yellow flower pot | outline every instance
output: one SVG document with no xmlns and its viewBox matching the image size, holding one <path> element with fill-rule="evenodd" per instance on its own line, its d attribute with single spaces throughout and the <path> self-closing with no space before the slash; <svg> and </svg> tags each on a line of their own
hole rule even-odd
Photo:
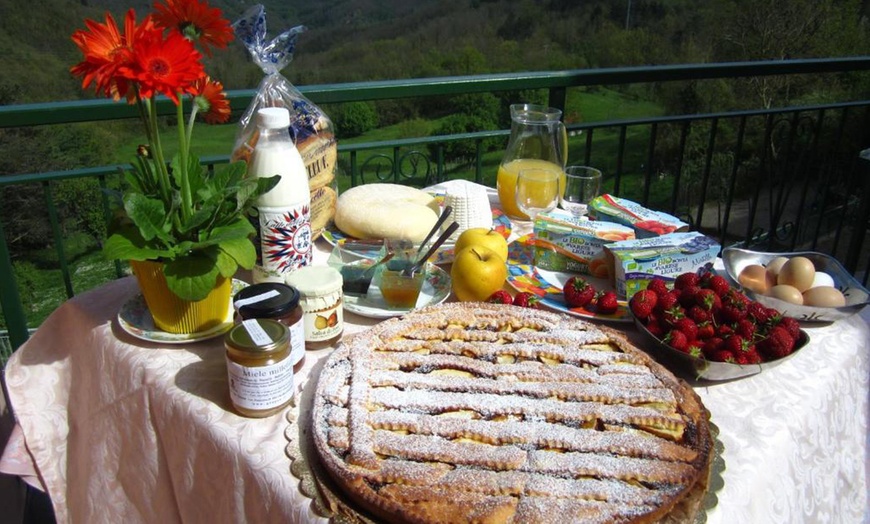
<svg viewBox="0 0 870 524">
<path fill-rule="evenodd" d="M 167 286 L 162 263 L 149 261 L 130 261 L 130 263 L 156 327 L 168 333 L 181 334 L 199 333 L 213 328 L 225 322 L 229 314 L 232 286 L 231 279 L 219 277 L 214 289 L 205 299 L 198 301 L 187 301 L 176 296 Z"/>
</svg>

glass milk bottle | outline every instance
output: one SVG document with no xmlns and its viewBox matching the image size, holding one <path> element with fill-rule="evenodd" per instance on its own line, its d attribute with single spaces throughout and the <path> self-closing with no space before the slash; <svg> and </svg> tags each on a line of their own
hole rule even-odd
<svg viewBox="0 0 870 524">
<path fill-rule="evenodd" d="M 254 283 L 269 282 L 284 282 L 285 277 L 300 267 L 310 265 L 312 256 L 312 235 L 310 219 L 310 193 L 306 167 L 289 133 L 290 115 L 287 108 L 262 108 L 256 113 L 259 136 L 248 166 L 248 176 L 265 177 L 280 175 L 281 179 L 277 185 L 256 201 L 254 225 L 257 230 L 255 245 L 257 249 L 257 261 L 252 274 Z"/>
</svg>

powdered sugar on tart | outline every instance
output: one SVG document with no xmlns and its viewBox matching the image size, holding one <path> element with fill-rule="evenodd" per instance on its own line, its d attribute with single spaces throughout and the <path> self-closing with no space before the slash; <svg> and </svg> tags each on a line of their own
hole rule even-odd
<svg viewBox="0 0 870 524">
<path fill-rule="evenodd" d="M 709 471 L 711 444 L 706 411 L 692 390 L 613 331 L 558 313 L 493 304 L 463 303 L 434 306 L 383 323 L 348 340 L 330 356 L 320 376 L 313 414 L 315 441 L 321 461 L 339 486 L 363 509 L 392 522 L 653 522 L 662 518 L 691 493 L 703 492 Z"/>
</svg>

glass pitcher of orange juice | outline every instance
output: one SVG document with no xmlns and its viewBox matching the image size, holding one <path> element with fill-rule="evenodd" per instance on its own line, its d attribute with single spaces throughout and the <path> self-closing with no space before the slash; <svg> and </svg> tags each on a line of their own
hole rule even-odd
<svg viewBox="0 0 870 524">
<path fill-rule="evenodd" d="M 558 109 L 534 104 L 515 104 L 510 107 L 512 121 L 510 138 L 498 170 L 497 179 L 497 189 L 502 209 L 509 217 L 525 220 L 530 218 L 517 207 L 515 197 L 517 178 L 520 170 L 531 168 L 553 169 L 561 173 L 560 187 L 564 190 L 565 186 L 564 168 L 567 158 L 567 134 L 565 126 L 561 121 L 562 112 Z"/>
</svg>

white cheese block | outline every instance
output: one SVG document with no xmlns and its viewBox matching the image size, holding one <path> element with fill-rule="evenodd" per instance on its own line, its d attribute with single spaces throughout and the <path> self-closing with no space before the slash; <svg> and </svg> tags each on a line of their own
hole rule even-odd
<svg viewBox="0 0 870 524">
<path fill-rule="evenodd" d="M 441 208 L 433 196 L 416 188 L 395 184 L 374 183 L 359 186 L 349 189 L 339 196 L 333 223 L 344 233 L 357 239 L 390 238 L 408 239 L 415 242 L 422 241 L 435 224 Z"/>
<path fill-rule="evenodd" d="M 453 209 L 451 218 L 459 224 L 459 227 L 449 240 L 455 241 L 463 231 L 473 228 L 481 228 L 490 229 L 493 225 L 492 212 L 487 192 L 485 187 L 465 180 L 457 180 L 452 182 L 445 196 L 445 205 L 450 205 Z M 449 225 L 451 221 L 447 220 L 443 228 Z"/>
</svg>

